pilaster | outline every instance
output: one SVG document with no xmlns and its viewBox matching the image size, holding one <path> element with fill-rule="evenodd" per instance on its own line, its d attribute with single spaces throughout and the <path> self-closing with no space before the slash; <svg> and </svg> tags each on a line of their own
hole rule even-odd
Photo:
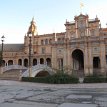
<svg viewBox="0 0 107 107">
<path fill-rule="evenodd" d="M 88 47 L 88 52 L 89 56 L 88 54 L 89 58 L 88 60 L 89 62 L 89 75 L 92 75 L 93 73 L 93 59 L 91 46 Z"/>
<path fill-rule="evenodd" d="M 88 51 L 87 46 L 85 46 L 84 55 L 84 72 L 85 76 L 89 75 L 89 69 L 88 62 L 89 60 L 88 55 Z"/>
<path fill-rule="evenodd" d="M 100 44 L 100 55 L 101 67 L 101 73 L 104 74 L 105 72 L 105 66 L 106 62 L 105 53 L 105 45 L 102 41 Z"/>
<path fill-rule="evenodd" d="M 56 56 L 57 52 L 57 49 L 55 45 L 53 48 L 52 46 L 52 68 L 57 69 L 58 68 L 57 65 L 57 54 Z"/>
</svg>

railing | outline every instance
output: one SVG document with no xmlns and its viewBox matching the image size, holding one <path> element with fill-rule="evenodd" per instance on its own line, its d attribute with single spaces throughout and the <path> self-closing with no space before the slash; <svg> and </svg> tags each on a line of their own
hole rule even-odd
<svg viewBox="0 0 107 107">
<path fill-rule="evenodd" d="M 26 67 L 19 65 L 11 65 L 3 67 L 3 72 L 13 69 L 28 69 Z"/>
<path fill-rule="evenodd" d="M 39 64 L 35 66 L 32 66 L 31 70 L 32 68 L 32 77 L 33 77 L 39 72 L 45 70 L 51 75 L 54 73 L 53 69 L 50 67 L 44 64 Z M 22 78 L 23 76 L 26 77 L 29 75 L 29 69 L 28 69 L 22 74 Z"/>
</svg>

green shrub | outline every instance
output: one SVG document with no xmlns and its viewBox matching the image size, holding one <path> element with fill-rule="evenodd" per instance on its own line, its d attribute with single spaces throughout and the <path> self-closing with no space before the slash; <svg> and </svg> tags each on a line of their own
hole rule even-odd
<svg viewBox="0 0 107 107">
<path fill-rule="evenodd" d="M 31 82 L 44 83 L 57 84 L 64 84 L 77 83 L 79 82 L 79 79 L 76 77 L 70 76 L 66 74 L 56 73 L 58 74 L 51 75 L 53 76 L 39 77 L 22 77 L 22 81 Z"/>
<path fill-rule="evenodd" d="M 102 76 L 92 75 L 94 76 L 87 76 L 85 77 L 83 82 L 86 83 L 105 83 L 106 81 L 106 77 Z"/>
</svg>

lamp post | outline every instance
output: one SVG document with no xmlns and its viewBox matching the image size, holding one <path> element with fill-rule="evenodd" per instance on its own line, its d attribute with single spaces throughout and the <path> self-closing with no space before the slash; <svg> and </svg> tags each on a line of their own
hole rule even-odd
<svg viewBox="0 0 107 107">
<path fill-rule="evenodd" d="M 31 38 L 32 34 L 29 34 L 29 77 L 31 77 Z"/>
<path fill-rule="evenodd" d="M 2 67 L 3 63 L 3 47 L 4 37 L 5 39 L 4 34 L 1 38 L 2 43 L 1 48 L 1 55 L 0 64 L 0 68 Z M 2 73 L 2 69 L 0 69 L 1 73 Z"/>
<path fill-rule="evenodd" d="M 2 67 L 3 57 L 3 47 L 4 37 L 5 39 L 4 34 L 1 38 L 2 43 L 1 52 L 1 65 Z"/>
</svg>

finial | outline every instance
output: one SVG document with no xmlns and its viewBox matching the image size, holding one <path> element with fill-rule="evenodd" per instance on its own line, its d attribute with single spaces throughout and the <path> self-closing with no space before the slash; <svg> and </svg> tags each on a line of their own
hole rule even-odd
<svg viewBox="0 0 107 107">
<path fill-rule="evenodd" d="M 98 20 L 97 14 L 95 20 Z"/>
<path fill-rule="evenodd" d="M 101 30 L 101 23 L 99 23 L 99 26 Z"/>
<path fill-rule="evenodd" d="M 99 18 L 97 16 L 96 14 L 96 18 Z"/>
<path fill-rule="evenodd" d="M 66 21 L 67 23 L 67 18 Z"/>
<path fill-rule="evenodd" d="M 34 20 L 34 15 L 32 18 L 31 24 L 35 23 Z"/>
<path fill-rule="evenodd" d="M 34 15 L 32 18 L 32 21 L 34 21 Z"/>
<path fill-rule="evenodd" d="M 107 24 L 106 22 L 106 26 L 107 28 Z"/>
</svg>

